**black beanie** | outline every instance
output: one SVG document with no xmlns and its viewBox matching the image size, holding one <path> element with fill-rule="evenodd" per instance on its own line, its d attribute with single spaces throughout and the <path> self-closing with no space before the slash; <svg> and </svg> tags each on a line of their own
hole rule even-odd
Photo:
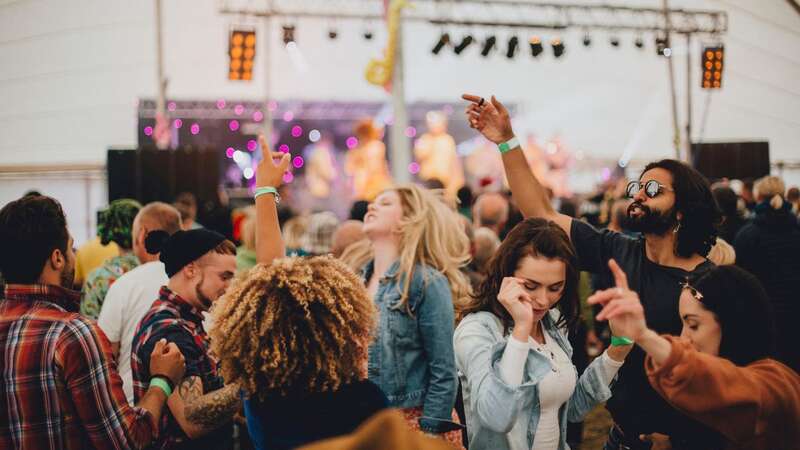
<svg viewBox="0 0 800 450">
<path fill-rule="evenodd" d="M 207 253 L 227 239 L 217 232 L 205 229 L 196 229 L 187 231 L 178 231 L 170 236 L 166 231 L 158 230 L 148 233 L 145 240 L 145 246 L 148 253 L 153 254 L 161 253 L 159 259 L 164 263 L 167 276 L 171 278 L 184 267 Z"/>
</svg>

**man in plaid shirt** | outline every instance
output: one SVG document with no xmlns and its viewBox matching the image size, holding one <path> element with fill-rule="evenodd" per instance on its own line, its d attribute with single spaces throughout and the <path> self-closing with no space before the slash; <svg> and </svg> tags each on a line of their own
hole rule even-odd
<svg viewBox="0 0 800 450">
<path fill-rule="evenodd" d="M 75 257 L 64 214 L 59 203 L 49 197 L 29 196 L 7 204 L 0 212 L 0 269 L 6 278 L 5 299 L 0 301 L 0 384 L 0 449 L 114 449 L 145 448 L 156 436 L 163 407 L 174 383 L 182 379 L 185 368 L 183 357 L 176 346 L 163 340 L 156 344 L 148 361 L 153 383 L 135 408 L 127 403 L 108 340 L 95 322 L 78 315 L 79 293 L 70 290 L 74 277 Z"/>
</svg>

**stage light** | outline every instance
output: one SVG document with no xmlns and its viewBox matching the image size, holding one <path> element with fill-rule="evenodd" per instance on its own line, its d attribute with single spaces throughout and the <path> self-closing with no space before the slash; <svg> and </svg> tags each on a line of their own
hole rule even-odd
<svg viewBox="0 0 800 450">
<path fill-rule="evenodd" d="M 372 40 L 373 36 L 373 32 L 370 30 L 366 30 L 363 34 L 364 39 L 370 41 L 368 40 Z"/>
<path fill-rule="evenodd" d="M 541 40 L 538 36 L 534 36 L 530 38 L 529 43 L 532 57 L 537 57 L 543 52 L 543 48 Z"/>
<path fill-rule="evenodd" d="M 492 35 L 487 38 L 482 48 L 481 53 L 482 56 L 487 57 L 496 45 L 496 37 Z"/>
<path fill-rule="evenodd" d="M 442 33 L 439 39 L 433 48 L 432 51 L 433 54 L 438 55 L 439 53 L 445 46 L 449 44 L 450 40 L 449 34 L 447 33 Z"/>
<path fill-rule="evenodd" d="M 722 72 L 724 65 L 724 47 L 720 45 L 712 47 L 704 47 L 702 54 L 701 67 L 702 70 L 701 85 L 702 89 L 717 89 L 721 88 L 722 76 Z"/>
<path fill-rule="evenodd" d="M 551 41 L 551 45 L 553 50 L 554 57 L 557 58 L 561 57 L 564 53 L 565 51 L 565 47 L 563 43 L 560 39 L 556 38 Z"/>
<path fill-rule="evenodd" d="M 620 42 L 619 37 L 615 36 L 612 36 L 609 41 L 611 46 L 615 47 L 619 47 L 620 46 Z"/>
<path fill-rule="evenodd" d="M 229 80 L 243 80 L 247 81 L 252 80 L 252 72 L 254 64 L 256 37 L 255 31 L 232 30 L 229 37 Z M 224 108 L 224 100 L 217 102 L 218 109 Z"/>
<path fill-rule="evenodd" d="M 583 44 L 585 47 L 589 47 L 591 44 L 591 38 L 587 33 L 583 38 Z"/>
<path fill-rule="evenodd" d="M 670 57 L 672 53 L 670 46 L 669 40 L 665 37 L 657 36 L 655 40 L 656 53 L 660 56 Z"/>
<path fill-rule="evenodd" d="M 283 40 L 284 44 L 287 44 L 295 41 L 294 33 L 296 28 L 292 25 L 286 25 L 282 27 L 283 33 Z"/>
<path fill-rule="evenodd" d="M 637 36 L 634 43 L 635 47 L 636 47 L 639 49 L 643 49 L 644 46 L 644 42 L 641 36 Z"/>
<path fill-rule="evenodd" d="M 462 40 L 454 49 L 455 54 L 459 55 L 472 43 L 474 39 L 472 35 L 466 35 Z"/>
<path fill-rule="evenodd" d="M 338 37 L 338 33 L 336 29 L 331 29 L 328 31 L 328 35 L 329 39 L 334 40 Z"/>
<path fill-rule="evenodd" d="M 514 36 L 509 39 L 508 43 L 507 52 L 506 54 L 507 58 L 512 59 L 515 55 L 518 48 L 519 40 L 517 36 Z"/>
</svg>

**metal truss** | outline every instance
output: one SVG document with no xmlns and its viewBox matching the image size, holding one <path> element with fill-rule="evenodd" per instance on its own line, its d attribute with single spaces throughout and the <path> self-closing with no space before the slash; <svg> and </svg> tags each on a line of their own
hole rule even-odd
<svg viewBox="0 0 800 450">
<path fill-rule="evenodd" d="M 412 0 L 415 7 L 404 10 L 404 21 L 425 22 L 439 26 L 474 27 L 494 27 L 563 30 L 570 28 L 585 30 L 600 30 L 719 35 L 728 31 L 728 15 L 725 11 L 669 9 L 669 18 L 663 9 L 604 4 L 585 4 L 523 1 L 519 0 L 501 1 L 479 0 Z M 271 17 L 280 18 L 288 22 L 302 18 L 317 18 L 335 20 L 377 21 L 383 19 L 384 0 L 219 0 L 219 10 L 222 14 L 237 15 L 247 17 Z"/>
</svg>

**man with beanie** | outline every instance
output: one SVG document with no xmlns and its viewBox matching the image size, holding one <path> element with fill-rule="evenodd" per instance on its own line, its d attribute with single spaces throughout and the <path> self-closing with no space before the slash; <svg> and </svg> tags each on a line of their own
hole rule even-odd
<svg viewBox="0 0 800 450">
<path fill-rule="evenodd" d="M 149 368 L 138 403 L 134 408 L 125 399 L 108 340 L 95 322 L 77 314 L 79 293 L 71 290 L 76 258 L 61 205 L 54 199 L 42 196 L 28 196 L 5 205 L 0 212 L 0 266 L 7 281 L 4 300 L 0 301 L 0 371 L 3 387 L 0 396 L 0 449 L 137 449 L 147 447 L 158 433 L 158 425 L 172 385 L 183 378 L 185 361 L 174 344 L 159 339 L 141 359 Z"/>
<path fill-rule="evenodd" d="M 218 361 L 209 352 L 208 336 L 203 326 L 202 312 L 207 311 L 228 287 L 236 271 L 235 246 L 222 235 L 206 229 L 179 231 L 171 235 L 162 231 L 153 231 L 147 237 L 146 243 L 149 253 L 159 253 L 169 279 L 168 285 L 162 287 L 157 298 L 143 318 L 133 340 L 131 363 L 135 401 L 142 397 L 150 375 L 148 367 L 142 363 L 158 340 L 165 339 L 176 344 L 186 358 L 186 374 L 168 401 L 169 411 L 163 415 L 159 438 L 155 447 L 161 449 L 205 448 L 224 449 L 232 445 L 232 416 L 239 408 L 239 390 L 237 386 L 224 387 L 223 379 L 218 375 Z M 217 416 L 217 421 L 189 420 L 185 412 L 196 403 L 219 399 L 221 397 L 236 400 L 225 403 L 230 413 Z"/>
<path fill-rule="evenodd" d="M 130 361 L 133 338 L 139 323 L 158 295 L 161 287 L 169 282 L 163 263 L 159 259 L 159 254 L 149 254 L 145 245 L 146 236 L 151 232 L 161 230 L 173 234 L 181 229 L 181 218 L 179 212 L 171 205 L 161 202 L 152 202 L 143 207 L 134 219 L 131 232 L 132 252 L 140 262 L 139 266 L 121 276 L 108 288 L 98 320 L 98 325 L 105 333 L 111 343 L 118 365 L 118 369 L 123 382 L 123 389 L 129 403 L 134 404 L 132 373 Z"/>
</svg>

